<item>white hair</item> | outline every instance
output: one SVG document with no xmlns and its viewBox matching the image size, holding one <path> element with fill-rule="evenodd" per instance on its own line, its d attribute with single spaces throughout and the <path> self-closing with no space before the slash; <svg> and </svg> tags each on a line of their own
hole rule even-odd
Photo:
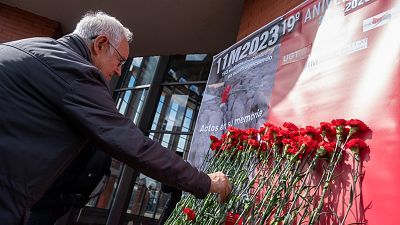
<svg viewBox="0 0 400 225">
<path fill-rule="evenodd" d="M 78 23 L 73 33 L 76 34 L 87 41 L 89 44 L 91 40 L 100 35 L 104 35 L 108 37 L 111 43 L 117 46 L 119 45 L 123 38 L 124 37 L 129 43 L 132 39 L 132 34 L 130 30 L 122 25 L 120 21 L 113 17 L 101 11 L 94 12 L 90 12 L 86 13 L 83 17 Z"/>
</svg>

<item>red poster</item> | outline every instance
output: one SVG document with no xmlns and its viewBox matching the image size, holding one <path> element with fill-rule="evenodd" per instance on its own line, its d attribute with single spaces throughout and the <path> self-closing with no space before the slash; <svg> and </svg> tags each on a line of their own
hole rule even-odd
<svg viewBox="0 0 400 225">
<path fill-rule="evenodd" d="M 347 219 L 347 224 L 358 222 L 370 224 L 397 224 L 397 204 L 400 200 L 397 177 L 400 170 L 400 140 L 398 136 L 400 132 L 400 78 L 399 74 L 400 32 L 400 2 L 387 0 L 308 1 L 292 11 L 287 15 L 299 13 L 301 18 L 294 31 L 284 36 L 281 41 L 279 63 L 271 96 L 269 122 L 280 125 L 287 120 L 301 126 L 310 125 L 318 125 L 322 121 L 330 121 L 335 118 L 349 119 L 354 118 L 360 119 L 370 126 L 373 131 L 367 142 L 371 150 L 367 155 L 363 163 L 364 178 L 361 183 L 362 190 L 359 202 L 352 209 L 352 213 Z M 344 198 L 348 197 L 346 186 L 347 177 L 341 177 L 341 192 L 336 194 Z M 338 212 L 343 209 L 338 205 Z"/>
</svg>

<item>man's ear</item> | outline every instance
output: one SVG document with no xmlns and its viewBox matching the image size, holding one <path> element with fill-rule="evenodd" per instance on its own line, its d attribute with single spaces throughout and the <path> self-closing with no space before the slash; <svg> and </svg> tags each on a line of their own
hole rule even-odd
<svg viewBox="0 0 400 225">
<path fill-rule="evenodd" d="M 97 55 L 97 54 L 101 54 L 103 52 L 107 50 L 108 39 L 107 37 L 103 35 L 99 35 L 99 36 L 95 38 L 92 48 L 93 48 L 93 53 Z"/>
</svg>

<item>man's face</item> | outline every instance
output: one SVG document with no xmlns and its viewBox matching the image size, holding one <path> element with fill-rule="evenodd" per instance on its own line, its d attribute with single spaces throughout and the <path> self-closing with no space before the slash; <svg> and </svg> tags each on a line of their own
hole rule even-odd
<svg viewBox="0 0 400 225">
<path fill-rule="evenodd" d="M 113 75 L 117 75 L 117 76 L 121 75 L 121 71 L 123 64 L 126 60 L 129 54 L 129 46 L 128 41 L 124 38 L 119 45 L 110 42 L 107 36 L 100 35 L 94 39 L 93 45 L 91 46 L 92 56 L 92 63 L 100 70 L 101 70 L 106 80 L 110 81 Z"/>
</svg>

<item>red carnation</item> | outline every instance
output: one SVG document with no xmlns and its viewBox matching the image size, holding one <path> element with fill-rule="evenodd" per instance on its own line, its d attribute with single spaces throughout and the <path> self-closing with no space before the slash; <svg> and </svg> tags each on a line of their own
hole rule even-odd
<svg viewBox="0 0 400 225">
<path fill-rule="evenodd" d="M 255 148 L 258 148 L 260 144 L 259 143 L 257 140 L 251 139 L 249 140 L 248 141 L 248 145 L 249 145 Z"/>
<path fill-rule="evenodd" d="M 282 139 L 282 144 L 287 145 L 289 144 L 290 145 L 292 141 L 292 139 L 291 139 L 286 138 Z"/>
<path fill-rule="evenodd" d="M 262 126 L 258 129 L 260 130 L 258 131 L 260 134 L 264 134 L 265 130 L 266 132 L 266 127 Z"/>
<path fill-rule="evenodd" d="M 298 148 L 289 147 L 286 152 L 289 154 L 294 155 L 298 152 Z M 300 155 L 297 157 L 302 158 L 302 156 Z"/>
<path fill-rule="evenodd" d="M 345 128 L 347 121 L 344 119 L 335 119 L 331 122 L 334 127 L 335 125 L 336 135 L 336 136 L 339 141 L 343 141 L 343 139 L 347 133 L 345 129 Z"/>
<path fill-rule="evenodd" d="M 261 142 L 260 146 L 260 150 L 262 151 L 266 151 L 268 147 L 267 143 L 265 142 Z"/>
<path fill-rule="evenodd" d="M 243 141 L 247 141 L 248 137 L 249 138 L 247 134 L 244 134 L 240 136 L 240 140 Z"/>
<path fill-rule="evenodd" d="M 269 127 L 276 126 L 271 123 L 267 122 L 265 123 L 264 124 L 265 127 Z"/>
<path fill-rule="evenodd" d="M 213 135 L 210 135 L 210 139 L 212 142 L 216 142 L 220 140 L 215 136 Z"/>
<path fill-rule="evenodd" d="M 326 153 L 333 154 L 334 150 L 335 150 L 336 144 L 335 142 L 327 142 L 323 141 L 318 144 L 319 147 L 317 151 L 317 155 L 320 156 L 324 156 Z"/>
<path fill-rule="evenodd" d="M 300 134 L 303 135 L 307 135 L 312 137 L 316 140 L 320 141 L 321 139 L 321 132 L 317 129 L 312 126 L 306 126 L 305 128 L 301 128 L 300 130 Z"/>
<path fill-rule="evenodd" d="M 239 136 L 241 132 L 242 131 L 237 128 L 230 126 L 228 128 L 228 138 L 233 139 L 238 139 Z"/>
<path fill-rule="evenodd" d="M 214 150 L 219 150 L 221 148 L 222 144 L 223 143 L 219 141 L 215 141 L 217 142 L 212 143 L 210 148 L 212 149 L 210 150 L 216 151 Z"/>
<path fill-rule="evenodd" d="M 334 142 L 324 142 L 322 146 L 323 146 L 326 151 L 331 154 L 333 153 L 336 146 L 336 143 Z"/>
<path fill-rule="evenodd" d="M 221 136 L 221 140 L 225 140 L 227 138 L 227 134 L 225 133 L 224 132 Z"/>
<path fill-rule="evenodd" d="M 268 129 L 261 138 L 262 140 L 267 142 L 271 144 L 274 143 L 275 143 L 276 136 L 279 131 L 278 127 L 270 123 L 264 123 L 265 127 L 268 127 Z"/>
<path fill-rule="evenodd" d="M 346 125 L 350 126 L 351 127 L 358 127 L 358 130 L 363 131 L 367 131 L 371 129 L 362 121 L 357 119 L 349 119 L 351 120 L 347 121 Z"/>
<path fill-rule="evenodd" d="M 306 146 L 306 150 L 308 153 L 313 151 L 314 150 L 315 150 L 318 145 L 318 142 L 311 137 L 307 135 L 303 136 L 302 135 L 299 139 L 299 144 L 300 146 L 304 144 Z"/>
<path fill-rule="evenodd" d="M 330 131 L 334 131 L 334 127 L 331 123 L 325 122 L 320 122 L 320 126 L 322 130 Z"/>
<path fill-rule="evenodd" d="M 345 126 L 347 122 L 345 119 L 333 119 L 331 122 L 333 126 L 337 127 L 338 126 Z"/>
<path fill-rule="evenodd" d="M 292 131 L 298 131 L 299 129 L 295 124 L 288 122 L 284 122 L 283 124 L 283 128 L 284 126 L 287 130 Z"/>
<path fill-rule="evenodd" d="M 250 129 L 245 130 L 245 133 L 250 136 L 258 134 L 258 130 L 257 130 L 253 128 L 248 128 Z"/>
<path fill-rule="evenodd" d="M 187 215 L 187 220 L 190 221 L 194 221 L 196 217 L 195 212 L 195 211 L 190 208 L 184 208 L 183 211 L 183 213 Z"/>
<path fill-rule="evenodd" d="M 357 138 L 349 140 L 346 144 L 345 147 L 346 148 L 350 149 L 355 148 L 359 148 L 359 150 L 369 149 L 367 148 L 369 148 L 367 144 L 361 139 Z"/>
<path fill-rule="evenodd" d="M 359 131 L 361 132 L 365 132 L 370 130 L 370 129 L 365 123 L 360 120 L 356 119 L 352 119 L 348 121 L 347 120 L 347 125 L 351 127 L 350 134 L 351 135 Z"/>
<path fill-rule="evenodd" d="M 292 131 L 284 129 L 279 129 L 279 133 L 276 135 L 279 137 L 290 137 L 294 135 L 297 135 L 298 132 L 296 131 Z"/>
<path fill-rule="evenodd" d="M 364 141 L 364 140 L 357 138 L 349 140 L 344 147 L 350 149 L 353 153 L 355 157 L 358 161 L 359 158 L 359 155 L 360 151 L 367 150 L 369 149 L 369 147 Z"/>
<path fill-rule="evenodd" d="M 320 130 L 322 134 L 323 135 L 329 139 L 329 140 L 333 140 L 333 137 L 334 139 L 336 135 L 336 131 L 334 126 L 330 123 L 325 122 L 321 122 L 320 125 Z"/>
<path fill-rule="evenodd" d="M 228 127 L 228 132 L 237 132 L 238 128 L 231 126 Z"/>
</svg>

